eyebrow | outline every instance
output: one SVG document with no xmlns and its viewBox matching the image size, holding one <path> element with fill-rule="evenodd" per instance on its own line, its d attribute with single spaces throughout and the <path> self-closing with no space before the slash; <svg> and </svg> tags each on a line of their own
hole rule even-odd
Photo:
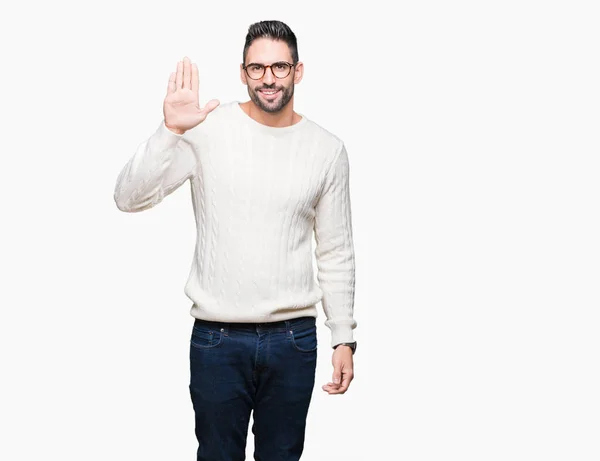
<svg viewBox="0 0 600 461">
<path fill-rule="evenodd" d="M 275 61 L 270 64 L 274 64 L 282 62 L 288 63 L 287 62 L 286 60 L 277 60 L 279 61 Z M 264 66 L 265 64 L 264 63 L 251 62 L 248 64 L 247 65 L 257 64 L 262 65 Z"/>
</svg>

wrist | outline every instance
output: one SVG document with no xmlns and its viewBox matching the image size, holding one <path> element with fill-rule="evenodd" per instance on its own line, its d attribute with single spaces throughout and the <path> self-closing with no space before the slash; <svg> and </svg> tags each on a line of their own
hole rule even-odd
<svg viewBox="0 0 600 461">
<path fill-rule="evenodd" d="M 185 130 L 181 130 L 181 129 L 168 125 L 165 121 L 165 127 L 176 134 L 181 135 L 185 134 Z"/>
<path fill-rule="evenodd" d="M 353 355 L 355 353 L 356 349 L 356 341 L 352 342 L 345 342 L 337 344 L 334 346 L 333 347 L 334 350 L 338 348 L 338 346 L 346 347 L 350 349 L 351 349 Z"/>
</svg>

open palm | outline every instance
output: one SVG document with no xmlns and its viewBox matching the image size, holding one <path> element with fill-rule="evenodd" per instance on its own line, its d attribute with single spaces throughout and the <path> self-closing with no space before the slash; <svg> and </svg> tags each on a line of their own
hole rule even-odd
<svg viewBox="0 0 600 461">
<path fill-rule="evenodd" d="M 169 80 L 167 92 L 163 106 L 163 110 L 166 126 L 173 131 L 181 134 L 203 122 L 209 113 L 217 107 L 221 103 L 215 99 L 211 100 L 202 108 L 200 108 L 199 101 L 199 86 L 198 69 L 196 65 L 190 62 L 189 58 L 184 57 L 184 60 L 178 62 L 176 72 L 171 73 Z"/>
</svg>

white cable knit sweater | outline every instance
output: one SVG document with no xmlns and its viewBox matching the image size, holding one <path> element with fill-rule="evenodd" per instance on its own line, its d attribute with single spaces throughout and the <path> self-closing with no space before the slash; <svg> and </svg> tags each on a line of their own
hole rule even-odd
<svg viewBox="0 0 600 461">
<path fill-rule="evenodd" d="M 126 212 L 138 212 L 153 207 L 189 179 L 197 229 L 196 248 L 185 291 L 193 304 L 189 313 L 196 318 L 229 322 L 270 322 L 305 316 L 318 317 L 316 305 L 320 300 L 326 317 L 325 325 L 331 329 L 331 345 L 353 341 L 353 329 L 358 325 L 353 316 L 355 273 L 349 183 L 349 161 L 344 142 L 305 116 L 298 123 L 285 127 L 270 127 L 254 120 L 244 112 L 237 101 L 219 105 L 201 124 L 181 135 L 171 132 L 162 121 L 155 133 L 141 144 L 119 174 L 114 191 L 114 199 L 119 209 Z M 315 234 L 318 285 L 314 278 L 312 260 L 312 233 L 314 228 Z"/>
</svg>

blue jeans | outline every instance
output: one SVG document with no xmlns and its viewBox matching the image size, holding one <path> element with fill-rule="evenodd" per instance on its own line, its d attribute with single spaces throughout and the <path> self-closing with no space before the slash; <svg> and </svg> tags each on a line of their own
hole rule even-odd
<svg viewBox="0 0 600 461">
<path fill-rule="evenodd" d="M 304 444 L 306 419 L 314 386 L 317 357 L 316 318 L 302 317 L 290 320 L 266 323 L 229 323 L 195 319 L 190 340 L 190 393 L 195 415 L 195 432 L 198 443 L 197 461 L 244 461 L 250 415 L 253 410 L 254 457 L 255 461 L 296 461 L 300 459 Z"/>
</svg>

